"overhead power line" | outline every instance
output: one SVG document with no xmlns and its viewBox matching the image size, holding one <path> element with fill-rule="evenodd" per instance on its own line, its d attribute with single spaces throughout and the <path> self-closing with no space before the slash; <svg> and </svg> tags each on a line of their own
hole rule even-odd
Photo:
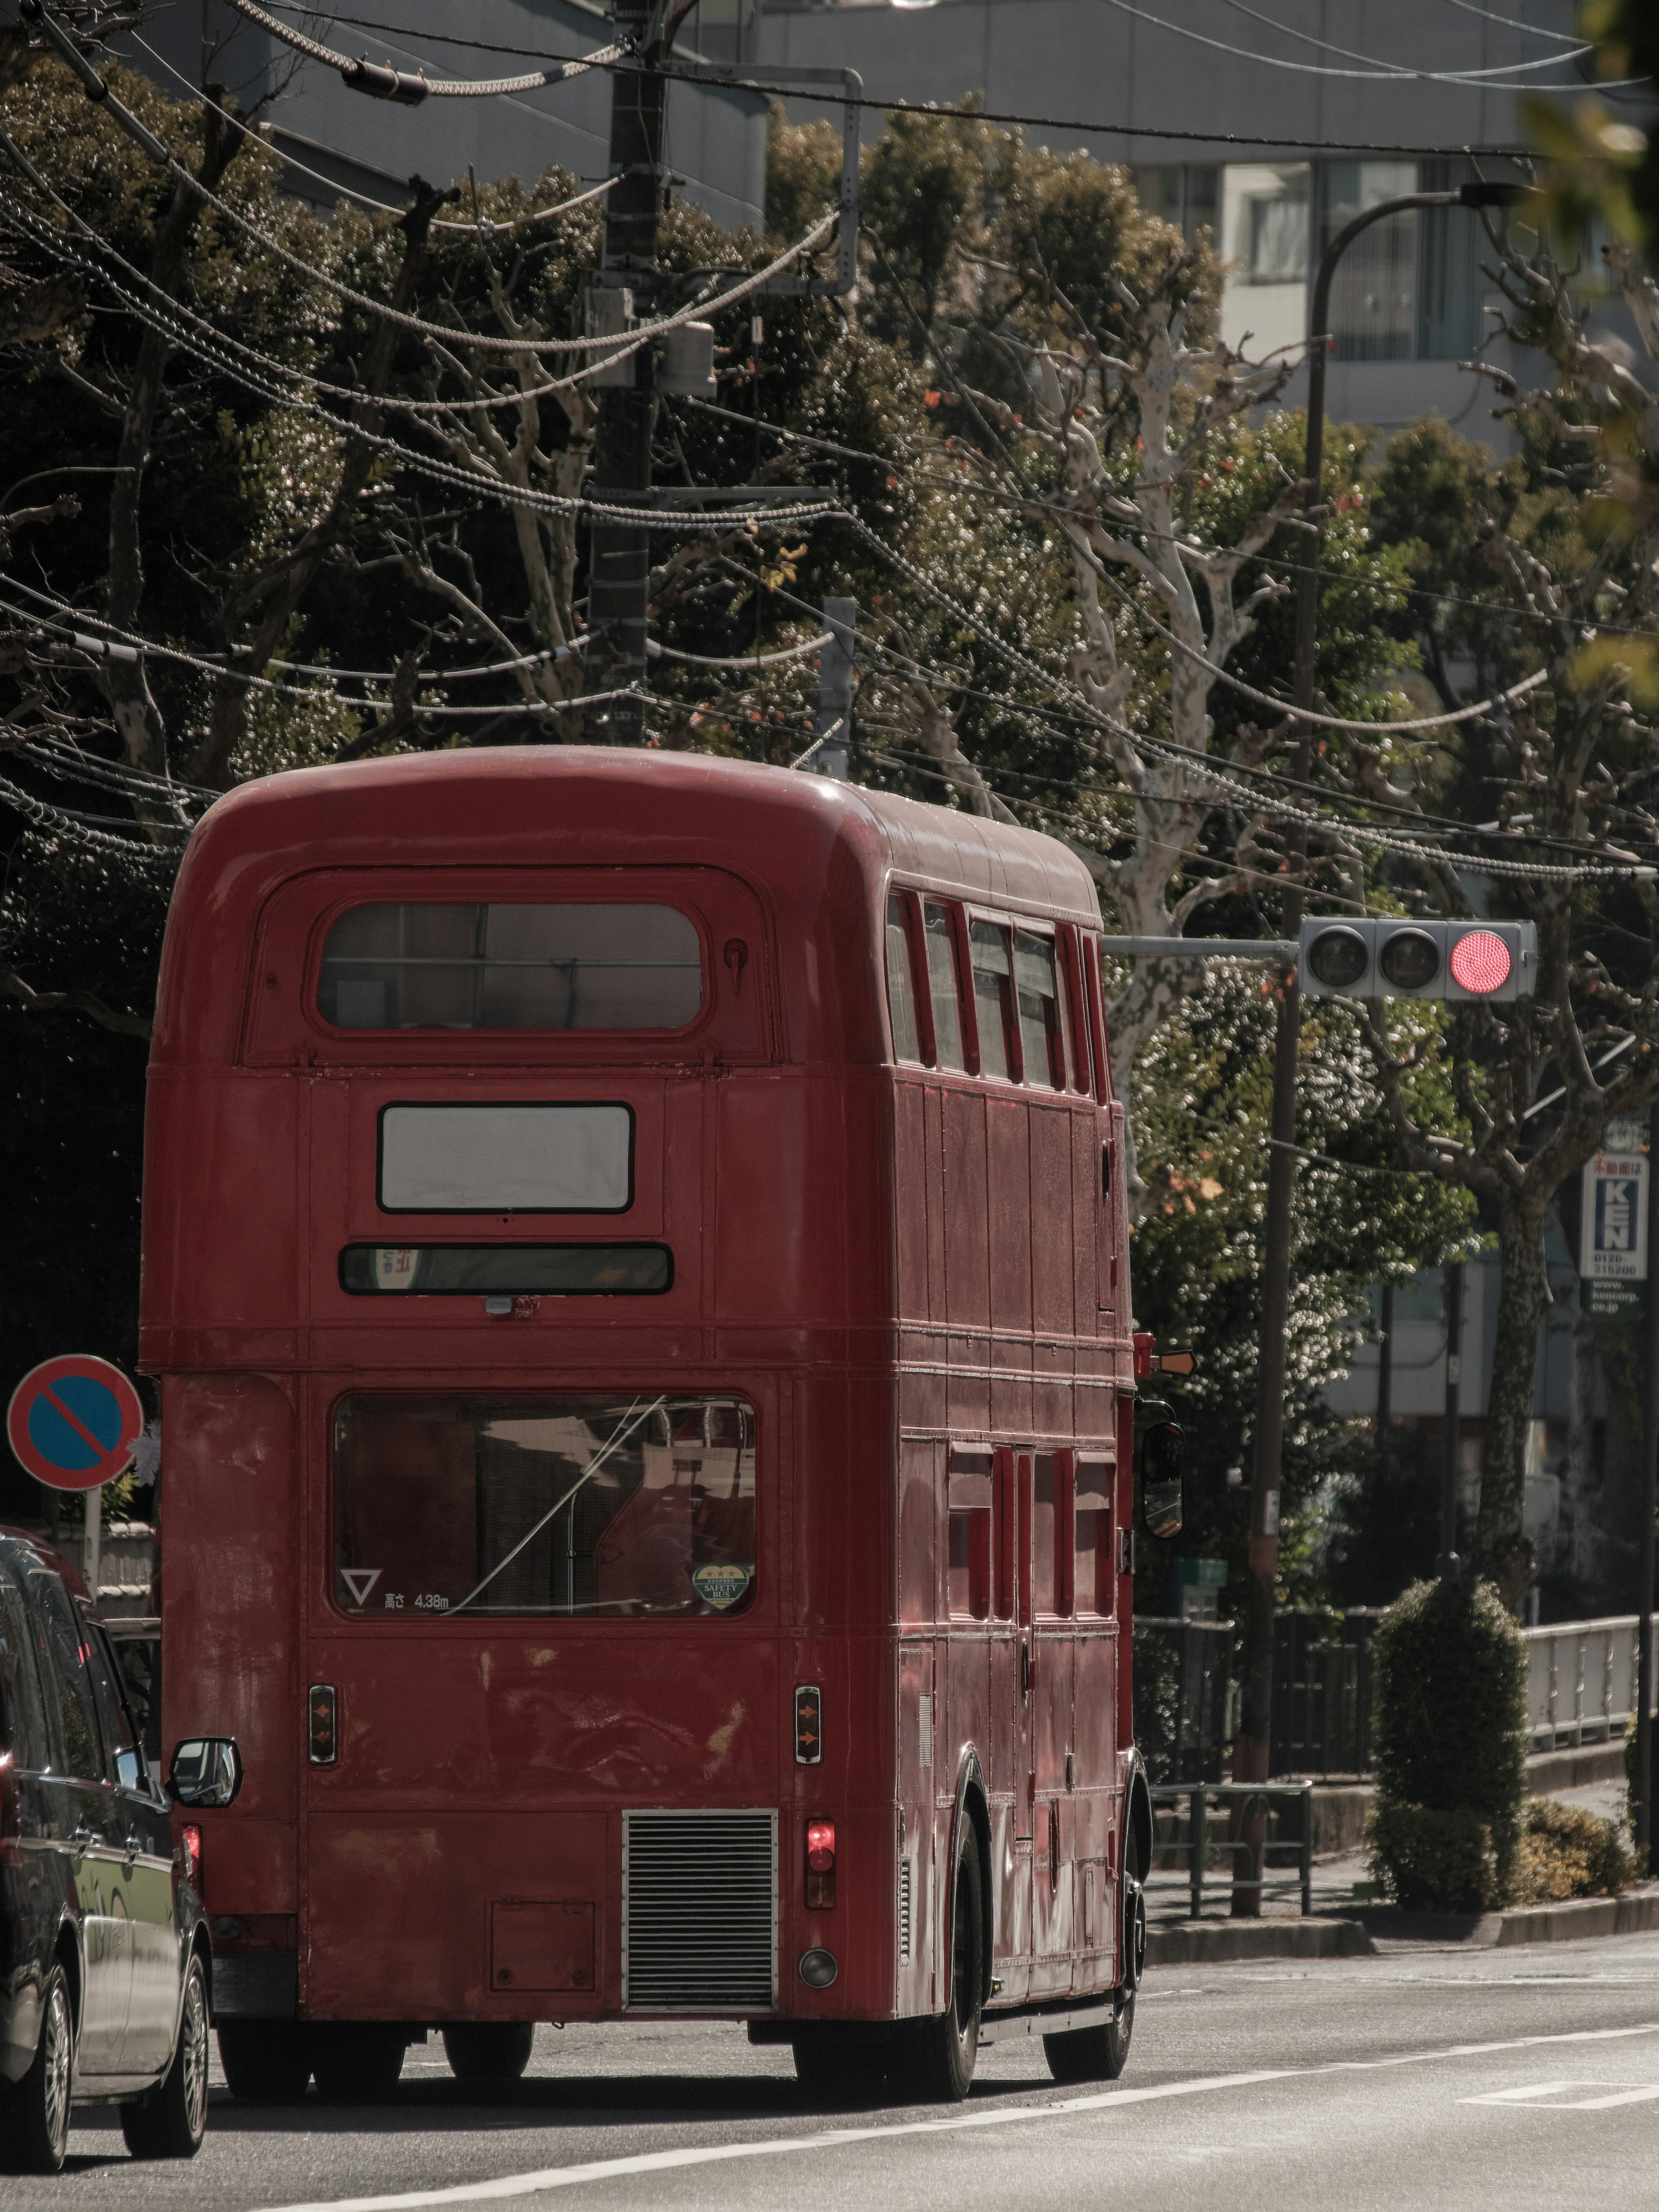
<svg viewBox="0 0 1659 2212">
<path fill-rule="evenodd" d="M 1577 42 L 1568 53 L 1547 56 L 1534 61 L 1499 64 L 1455 72 L 1416 70 L 1407 64 L 1390 63 L 1329 42 L 1270 17 L 1243 0 L 1224 0 L 1224 4 L 1282 36 L 1343 58 L 1364 63 L 1379 77 L 1468 84 L 1550 68 L 1589 53 L 1594 50 L 1587 42 Z M 1354 76 L 1367 72 L 1329 72 Z M 1267 57 L 1252 56 L 1264 61 Z"/>
<path fill-rule="evenodd" d="M 1521 159 L 1535 150 L 1524 145 L 1486 143 L 1449 149 L 1446 144 L 1267 136 L 999 111 L 963 103 L 946 103 L 817 90 L 710 68 L 678 69 L 671 60 L 663 73 L 684 81 L 805 103 L 893 113 L 904 113 L 1103 137 L 1256 149 L 1443 156 L 1450 150 L 1474 159 Z M 526 47 L 464 38 L 428 27 L 331 13 L 330 20 L 337 24 L 479 52 L 529 56 Z M 639 65 L 627 57 L 602 65 L 611 70 L 634 71 Z M 581 58 L 537 55 L 550 61 Z"/>
</svg>

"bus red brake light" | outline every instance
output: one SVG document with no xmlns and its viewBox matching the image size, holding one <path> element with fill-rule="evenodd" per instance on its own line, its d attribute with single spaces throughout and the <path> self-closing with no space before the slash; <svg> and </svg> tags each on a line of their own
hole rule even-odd
<svg viewBox="0 0 1659 2212">
<path fill-rule="evenodd" d="M 836 1901 L 836 1832 L 833 1821 L 812 1820 L 806 1825 L 805 1904 L 810 1911 L 832 1908 Z"/>
<path fill-rule="evenodd" d="M 1491 931 L 1476 930 L 1459 938 L 1451 949 L 1449 964 L 1453 979 L 1462 989 L 1474 994 L 1487 995 L 1499 989 L 1509 978 L 1512 963 L 1510 951 L 1501 937 Z"/>
</svg>

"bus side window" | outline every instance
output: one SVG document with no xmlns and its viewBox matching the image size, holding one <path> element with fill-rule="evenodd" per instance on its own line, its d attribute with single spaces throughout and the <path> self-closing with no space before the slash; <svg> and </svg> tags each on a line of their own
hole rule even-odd
<svg viewBox="0 0 1659 2212">
<path fill-rule="evenodd" d="M 1011 963 L 1006 931 L 988 922 L 974 921 L 969 928 L 974 993 L 979 1036 L 981 1074 L 994 1079 L 1009 1080 L 1012 1063 L 1019 1048 L 1013 1018 Z"/>
<path fill-rule="evenodd" d="M 927 975 L 936 1043 L 937 1063 L 941 1068 L 963 1073 L 966 1068 L 955 933 L 949 908 L 930 901 L 924 908 Z"/>
<path fill-rule="evenodd" d="M 1086 1096 L 1091 1090 L 1086 989 L 1079 933 L 1073 926 L 1063 926 L 1058 934 L 1065 986 L 1064 997 L 1066 1024 L 1071 1046 L 1070 1062 L 1073 1088 Z"/>
<path fill-rule="evenodd" d="M 1109 1063 L 1105 1036 L 1098 940 L 1091 934 L 1085 941 L 1085 960 L 1087 1009 L 1095 1074 L 1095 1095 L 1100 1103 L 1106 1103 L 1109 1091 Z"/>
<path fill-rule="evenodd" d="M 1079 1614 L 1110 1614 L 1114 1608 L 1114 1563 L 1112 1554 L 1112 1466 L 1107 1460 L 1079 1456 L 1075 1463 L 1073 1565 L 1074 1611 Z"/>
<path fill-rule="evenodd" d="M 897 893 L 889 896 L 886 914 L 886 958 L 888 994 L 895 1056 L 901 1062 L 921 1065 L 925 1060 L 904 902 Z"/>
<path fill-rule="evenodd" d="M 1061 1005 L 1052 939 L 1018 930 L 1014 938 L 1014 975 L 1026 1082 L 1063 1091 L 1066 1083 L 1066 1059 Z"/>
<path fill-rule="evenodd" d="M 952 1618 L 985 1620 L 991 1612 L 993 1488 L 990 1453 L 952 1451 L 948 1480 L 948 1608 Z"/>
</svg>

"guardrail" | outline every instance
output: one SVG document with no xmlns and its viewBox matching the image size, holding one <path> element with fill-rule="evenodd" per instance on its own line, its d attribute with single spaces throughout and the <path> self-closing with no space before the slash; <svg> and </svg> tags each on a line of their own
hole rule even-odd
<svg viewBox="0 0 1659 2212">
<path fill-rule="evenodd" d="M 1529 1750 L 1548 1750 L 1611 1741 L 1621 1736 L 1638 1704 L 1638 1616 L 1627 1615 L 1551 1625 L 1522 1631 L 1528 1650 L 1528 1743 Z M 1656 1623 L 1655 1649 L 1659 1651 L 1659 1623 Z"/>
<path fill-rule="evenodd" d="M 1194 1919 L 1201 1916 L 1205 1890 L 1255 1891 L 1259 1901 L 1270 1893 L 1299 1890 L 1303 1916 L 1312 1912 L 1313 1824 L 1312 1780 L 1290 1783 L 1165 1784 L 1151 1787 L 1155 1821 L 1158 1806 L 1187 1804 L 1187 1837 L 1154 1837 L 1154 1859 L 1165 1853 L 1187 1855 L 1186 1875 L 1159 1883 L 1151 1869 L 1145 1884 L 1148 1893 L 1184 1886 L 1188 1893 L 1188 1914 Z M 1253 1807 L 1263 1803 L 1270 1817 L 1273 1800 L 1296 1800 L 1300 1815 L 1300 1836 L 1280 1842 L 1265 1834 L 1258 1853 L 1239 1832 Z M 1224 1875 L 1211 1872 L 1207 1863 L 1211 1852 L 1243 1853 L 1246 1873 Z M 1295 1871 L 1286 1869 L 1280 1880 L 1272 1880 L 1271 1852 L 1296 1852 Z M 1226 1814 L 1218 1834 L 1212 1819 L 1212 1800 L 1221 1801 L 1213 1809 Z"/>
</svg>

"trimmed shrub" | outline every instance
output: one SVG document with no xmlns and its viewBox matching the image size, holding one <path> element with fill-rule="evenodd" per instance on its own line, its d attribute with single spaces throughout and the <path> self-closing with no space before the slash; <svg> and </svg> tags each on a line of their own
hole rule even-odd
<svg viewBox="0 0 1659 2212">
<path fill-rule="evenodd" d="M 1636 1879 L 1635 1861 L 1618 1824 L 1584 1809 L 1537 1797 L 1525 1806 L 1513 1887 L 1515 1903 L 1545 1903 L 1585 1896 L 1614 1894 Z"/>
<path fill-rule="evenodd" d="M 1419 1583 L 1405 1592 L 1378 1624 L 1373 1636 L 1374 1691 L 1373 1760 L 1378 1801 L 1368 1832 L 1374 1870 L 1389 1894 L 1418 1909 L 1479 1910 L 1506 1896 L 1515 1875 L 1523 1796 L 1526 1662 L 1517 1627 L 1492 1583 L 1470 1581 Z M 1448 1816 L 1411 1820 L 1410 1814 Z"/>
<path fill-rule="evenodd" d="M 1469 1808 L 1443 1809 L 1379 1802 L 1367 1817 L 1366 1838 L 1372 1869 L 1388 1896 L 1404 1910 L 1474 1913 L 1489 1909 L 1499 1900 L 1499 1872 L 1490 1826 Z"/>
</svg>

